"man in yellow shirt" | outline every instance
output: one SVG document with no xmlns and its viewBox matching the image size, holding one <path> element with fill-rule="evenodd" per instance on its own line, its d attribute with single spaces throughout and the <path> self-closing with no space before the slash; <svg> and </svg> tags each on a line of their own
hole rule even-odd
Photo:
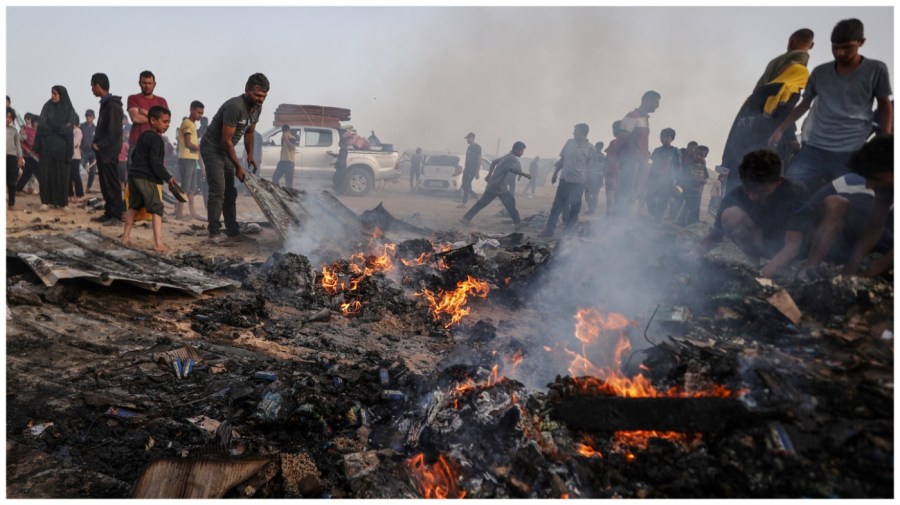
<svg viewBox="0 0 900 505">
<path fill-rule="evenodd" d="M 282 126 L 281 150 L 280 159 L 272 178 L 272 183 L 277 185 L 283 176 L 287 187 L 293 189 L 293 183 L 296 155 L 297 148 L 299 144 L 299 135 L 292 132 L 291 127 L 287 125 Z"/>
<path fill-rule="evenodd" d="M 188 220 L 192 218 L 201 221 L 206 220 L 195 211 L 193 197 L 198 191 L 196 172 L 196 167 L 200 157 L 198 136 L 195 122 L 201 118 L 204 112 L 204 106 L 200 101 L 194 100 L 190 106 L 190 115 L 183 120 L 177 131 L 178 141 L 178 172 L 181 187 L 187 195 L 190 217 L 184 216 L 183 209 L 184 203 L 176 201 L 176 220 Z"/>
</svg>

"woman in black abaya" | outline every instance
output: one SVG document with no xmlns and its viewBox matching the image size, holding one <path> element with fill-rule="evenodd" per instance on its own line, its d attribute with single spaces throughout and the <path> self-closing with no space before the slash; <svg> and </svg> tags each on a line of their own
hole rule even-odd
<svg viewBox="0 0 900 505">
<path fill-rule="evenodd" d="M 72 105 L 66 87 L 59 85 L 51 87 L 51 98 L 42 108 L 34 149 L 40 156 L 40 164 L 38 173 L 40 189 L 41 210 L 47 210 L 48 206 L 64 208 L 68 204 L 69 174 L 69 166 L 73 151 L 73 125 L 78 125 L 78 117 Z"/>
</svg>

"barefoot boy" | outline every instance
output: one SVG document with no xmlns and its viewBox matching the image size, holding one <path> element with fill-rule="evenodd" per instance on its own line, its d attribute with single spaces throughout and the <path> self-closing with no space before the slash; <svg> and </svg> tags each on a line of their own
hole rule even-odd
<svg viewBox="0 0 900 505">
<path fill-rule="evenodd" d="M 165 145 L 161 135 L 168 130 L 171 120 L 170 110 L 160 106 L 152 106 L 148 112 L 148 121 L 151 128 L 140 135 L 132 155 L 131 167 L 128 173 L 129 201 L 122 241 L 123 245 L 128 245 L 136 214 L 143 207 L 152 215 L 152 223 L 154 244 L 153 249 L 158 252 L 168 252 L 168 247 L 163 243 L 162 232 L 162 219 L 164 208 L 157 185 L 167 181 L 171 187 L 176 181 L 167 171 L 164 164 Z"/>
</svg>

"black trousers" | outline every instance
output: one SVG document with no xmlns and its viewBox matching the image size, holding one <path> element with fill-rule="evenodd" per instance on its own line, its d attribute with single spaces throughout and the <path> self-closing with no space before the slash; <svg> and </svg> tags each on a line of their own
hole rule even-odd
<svg viewBox="0 0 900 505">
<path fill-rule="evenodd" d="M 18 176 L 18 158 L 14 155 L 7 155 L 6 178 L 6 183 L 8 194 L 8 207 L 10 208 L 14 207 L 15 203 L 16 184 Z"/>
<path fill-rule="evenodd" d="M 70 166 L 70 175 L 69 196 L 84 197 L 84 190 L 80 174 L 81 160 L 72 159 Z"/>
<path fill-rule="evenodd" d="M 461 187 L 462 193 L 462 203 L 466 204 L 470 195 L 474 198 L 477 198 L 478 196 L 472 189 L 472 182 L 474 179 L 474 174 L 467 175 L 465 172 L 462 177 Z"/>
<path fill-rule="evenodd" d="M 22 174 L 17 183 L 15 189 L 17 191 L 23 191 L 26 185 L 29 181 L 36 173 L 39 166 L 39 162 L 30 156 L 26 156 Z"/>
<path fill-rule="evenodd" d="M 124 204 L 121 185 L 118 168 L 118 161 L 115 159 L 107 161 L 101 159 L 98 155 L 98 175 L 101 191 L 105 202 L 104 211 L 105 216 L 119 219 L 123 219 L 124 209 Z"/>
<path fill-rule="evenodd" d="M 95 159 L 94 151 L 82 151 L 81 165 L 86 168 L 87 172 L 88 172 L 87 185 L 86 189 L 90 190 L 92 186 L 94 179 L 96 175 L 97 169 L 96 162 L 91 168 L 87 168 Z"/>
</svg>

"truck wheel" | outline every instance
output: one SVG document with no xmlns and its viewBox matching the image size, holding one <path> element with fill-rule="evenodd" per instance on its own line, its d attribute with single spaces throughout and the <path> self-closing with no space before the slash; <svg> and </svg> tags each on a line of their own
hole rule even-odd
<svg viewBox="0 0 900 505">
<path fill-rule="evenodd" d="M 344 187 L 347 194 L 354 196 L 365 196 L 371 191 L 374 185 L 374 181 L 372 175 L 365 169 L 358 167 L 350 167 L 344 180 Z"/>
</svg>

